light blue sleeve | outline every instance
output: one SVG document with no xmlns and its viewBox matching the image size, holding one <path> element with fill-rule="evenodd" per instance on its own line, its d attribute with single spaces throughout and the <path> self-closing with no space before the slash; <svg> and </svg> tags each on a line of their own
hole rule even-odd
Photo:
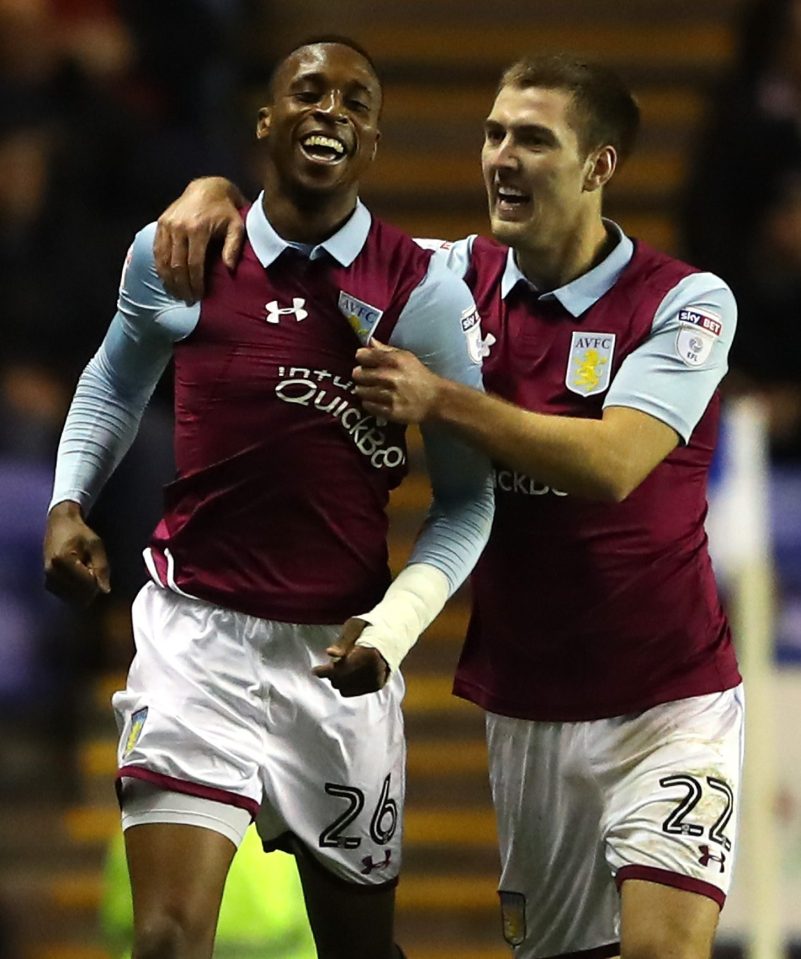
<svg viewBox="0 0 801 959">
<path fill-rule="evenodd" d="M 464 580 L 474 566 L 488 539 L 495 509 L 489 459 L 445 428 L 425 425 L 422 430 L 427 465 L 434 498 L 409 561 L 428 563 L 446 574 L 453 592 Z M 413 352 L 435 373 L 479 390 L 483 389 L 480 362 L 480 321 L 469 289 L 441 262 L 433 256 L 427 275 L 412 294 L 395 327 L 389 344 Z"/>
<path fill-rule="evenodd" d="M 153 228 L 147 228 L 138 234 L 128 254 L 122 277 L 117 312 L 102 343 L 79 379 L 59 444 L 51 506 L 64 500 L 76 500 L 87 513 L 102 488 L 133 442 L 144 410 L 171 356 L 174 342 L 190 333 L 199 317 L 199 305 L 189 307 L 167 296 L 156 276 L 152 253 Z"/>
<path fill-rule="evenodd" d="M 120 284 L 117 307 L 125 330 L 129 338 L 147 348 L 147 342 L 168 340 L 173 343 L 188 336 L 196 326 L 199 316 L 200 304 L 189 306 L 166 292 L 156 271 L 153 253 L 153 244 L 156 228 L 156 223 L 150 223 L 136 235 L 127 255 Z"/>
<path fill-rule="evenodd" d="M 421 238 L 415 238 L 415 242 L 424 249 L 430 249 L 434 251 L 434 258 L 462 279 L 465 275 L 469 266 L 473 243 L 477 235 L 471 235 L 465 238 L 452 242 L 439 239 Z"/>
<path fill-rule="evenodd" d="M 611 385 L 604 402 L 604 407 L 619 406 L 633 408 L 651 415 L 672 427 L 686 444 L 728 368 L 728 354 L 736 328 L 737 310 L 733 294 L 721 279 L 710 273 L 697 273 L 684 278 L 665 296 L 655 314 L 650 336 L 625 359 Z"/>
</svg>

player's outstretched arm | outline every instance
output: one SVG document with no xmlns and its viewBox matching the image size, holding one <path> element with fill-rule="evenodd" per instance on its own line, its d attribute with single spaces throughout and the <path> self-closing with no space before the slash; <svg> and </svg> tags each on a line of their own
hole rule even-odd
<svg viewBox="0 0 801 959">
<path fill-rule="evenodd" d="M 422 430 L 427 466 L 433 497 L 429 512 L 417 538 L 409 563 L 398 575 L 379 604 L 363 616 L 368 623 L 355 645 L 378 648 L 391 670 L 397 669 L 406 653 L 441 610 L 450 595 L 459 587 L 475 564 L 488 539 L 495 509 L 488 458 L 450 431 L 424 423 Z M 443 266 L 432 263 L 428 273 L 393 330 L 393 341 L 413 349 L 432 370 L 468 387 L 482 388 L 478 344 L 478 315 L 466 285 Z"/>
<path fill-rule="evenodd" d="M 457 432 L 496 461 L 562 491 L 592 499 L 613 502 L 623 501 L 681 441 L 688 441 L 727 368 L 727 354 L 736 325 L 736 304 L 726 285 L 712 274 L 700 273 L 684 278 L 666 295 L 654 315 L 651 334 L 623 362 L 608 391 L 601 419 L 547 415 L 531 412 L 435 374 L 410 353 L 378 344 L 357 351 L 356 393 L 370 412 L 400 422 L 439 423 Z"/>
<path fill-rule="evenodd" d="M 191 332 L 197 319 L 197 309 L 183 306 L 170 299 L 159 286 L 152 260 L 152 227 L 139 233 L 128 255 L 120 288 L 118 310 L 100 347 L 79 378 L 59 444 L 53 490 L 44 543 L 45 578 L 47 589 L 67 600 L 84 606 L 99 592 L 109 592 L 109 570 L 102 542 L 85 521 L 93 502 L 134 440 L 144 410 L 171 356 L 173 342 Z"/>
<path fill-rule="evenodd" d="M 228 268 L 233 270 L 240 255 L 244 238 L 244 225 L 239 211 L 247 202 L 235 184 L 223 177 L 206 177 L 190 182 L 182 195 L 169 206 L 158 219 L 153 251 L 157 271 L 166 291 L 175 297 L 188 303 L 194 303 L 202 298 L 205 284 L 205 263 L 209 245 L 214 239 L 223 241 L 222 258 Z"/>
<path fill-rule="evenodd" d="M 627 496 L 678 443 L 678 433 L 661 421 L 637 410 L 622 408 L 607 409 L 602 420 L 538 414 L 431 373 L 410 353 L 378 344 L 357 352 L 356 393 L 370 412 L 398 422 L 435 423 L 451 428 L 499 463 L 567 493 L 604 501 L 619 501 Z"/>
</svg>

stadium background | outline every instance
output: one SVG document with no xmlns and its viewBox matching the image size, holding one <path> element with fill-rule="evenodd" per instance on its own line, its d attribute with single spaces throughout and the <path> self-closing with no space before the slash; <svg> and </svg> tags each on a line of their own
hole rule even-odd
<svg viewBox="0 0 801 959">
<path fill-rule="evenodd" d="M 622 72 L 642 102 L 644 127 L 639 150 L 609 190 L 607 211 L 631 233 L 675 254 L 683 254 L 681 204 L 713 94 L 735 59 L 744 0 L 621 0 L 613 5 L 589 0 L 495 0 L 490 4 L 450 0 L 308 0 L 294 4 L 228 0 L 0 0 L 0 300 L 3 304 L 0 395 L 0 861 L 0 956 L 4 959 L 107 959 L 97 921 L 104 849 L 118 821 L 113 797 L 114 733 L 108 702 L 131 654 L 127 606 L 143 575 L 138 555 L 159 508 L 158 485 L 171 474 L 169 384 L 160 390 L 133 450 L 98 506 L 96 523 L 109 542 L 115 596 L 82 615 L 69 614 L 41 592 L 40 543 L 56 440 L 75 378 L 109 322 L 123 255 L 133 232 L 157 214 L 191 176 L 224 171 L 251 191 L 258 185 L 258 159 L 250 138 L 255 110 L 274 59 L 291 41 L 320 32 L 350 33 L 372 52 L 386 81 L 384 140 L 363 196 L 375 211 L 417 235 L 453 238 L 485 229 L 485 210 L 478 165 L 480 126 L 501 67 L 519 54 L 564 49 L 607 61 Z M 502 959 L 495 892 L 497 863 L 480 713 L 448 694 L 466 614 L 463 595 L 450 605 L 408 659 L 409 783 L 405 873 L 399 888 L 400 936 L 412 959 Z M 766 908 L 744 856 L 723 926 L 718 954 L 778 959 L 781 942 L 801 955 L 801 741 L 796 732 L 801 710 L 801 505 L 799 466 L 773 463 L 755 480 L 775 536 L 764 554 L 777 598 L 775 642 L 760 678 L 758 742 L 763 812 L 750 855 L 771 878 Z M 427 486 L 418 469 L 393 500 L 393 561 L 401 564 L 426 501 Z M 748 499 L 736 509 L 759 513 Z M 722 540 L 733 535 L 724 519 Z"/>
</svg>

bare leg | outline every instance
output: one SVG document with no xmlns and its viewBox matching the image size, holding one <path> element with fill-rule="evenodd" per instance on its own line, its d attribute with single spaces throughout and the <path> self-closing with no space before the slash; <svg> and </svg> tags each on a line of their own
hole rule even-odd
<svg viewBox="0 0 801 959">
<path fill-rule="evenodd" d="M 641 880 L 630 879 L 623 882 L 621 892 L 621 959 L 710 959 L 719 916 L 719 907 L 713 900 L 700 894 Z"/>
<path fill-rule="evenodd" d="M 161 823 L 134 825 L 125 831 L 126 850 L 133 896 L 134 918 L 134 936 L 133 959 L 211 959 L 218 915 L 226 877 L 235 849 L 233 843 L 219 832 L 197 826 Z"/>
<path fill-rule="evenodd" d="M 391 886 L 377 889 L 349 884 L 331 875 L 299 843 L 295 843 L 294 848 L 309 918 L 316 945 L 319 959 L 396 959 L 403 954 L 393 944 L 395 888 Z"/>
</svg>

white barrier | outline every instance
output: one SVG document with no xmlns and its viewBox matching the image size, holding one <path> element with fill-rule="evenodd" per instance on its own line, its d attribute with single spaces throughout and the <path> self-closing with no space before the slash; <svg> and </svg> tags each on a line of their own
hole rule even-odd
<svg viewBox="0 0 801 959">
<path fill-rule="evenodd" d="M 782 959 L 793 915 L 784 915 L 783 900 L 787 885 L 783 882 L 777 827 L 779 792 L 777 773 L 778 732 L 776 723 L 777 681 L 774 654 L 774 581 L 770 542 L 769 485 L 766 424 L 763 410 L 755 400 L 741 399 L 727 408 L 722 480 L 712 499 L 707 527 L 716 568 L 728 594 L 739 659 L 745 683 L 746 719 L 745 766 L 740 821 L 740 845 L 731 898 L 722 916 L 721 935 L 733 935 L 746 945 L 748 959 Z M 798 916 L 801 921 L 801 904 L 798 900 Z"/>
</svg>

